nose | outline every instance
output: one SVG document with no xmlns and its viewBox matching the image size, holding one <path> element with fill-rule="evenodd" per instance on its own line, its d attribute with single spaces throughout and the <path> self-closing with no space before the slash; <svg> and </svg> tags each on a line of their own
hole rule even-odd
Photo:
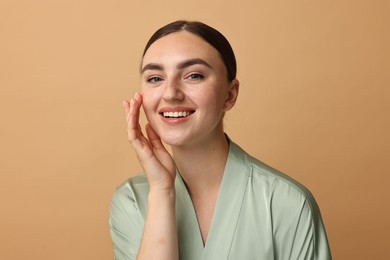
<svg viewBox="0 0 390 260">
<path fill-rule="evenodd" d="M 179 82 L 175 80 L 167 80 L 166 79 L 163 93 L 162 98 L 167 101 L 179 101 L 183 100 L 184 96 L 184 92 L 183 94 L 182 89 L 180 82 Z"/>
</svg>

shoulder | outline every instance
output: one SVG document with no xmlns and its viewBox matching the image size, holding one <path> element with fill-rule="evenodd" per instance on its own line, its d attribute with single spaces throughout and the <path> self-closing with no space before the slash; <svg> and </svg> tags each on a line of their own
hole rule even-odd
<svg viewBox="0 0 390 260">
<path fill-rule="evenodd" d="M 252 177 L 252 181 L 256 193 L 264 193 L 268 214 L 272 231 L 276 255 L 283 259 L 288 255 L 295 259 L 300 259 L 309 252 L 313 259 L 331 259 L 330 251 L 325 229 L 318 205 L 311 192 L 303 185 L 290 177 L 271 167 L 253 158 L 251 159 Z"/>
<path fill-rule="evenodd" d="M 251 164 L 252 174 L 252 178 L 255 180 L 267 180 L 267 182 L 270 186 L 270 189 L 274 192 L 282 193 L 291 196 L 301 197 L 302 199 L 313 200 L 313 196 L 309 189 L 298 181 L 278 170 L 256 159 L 249 155 L 250 160 Z"/>
<path fill-rule="evenodd" d="M 134 176 L 126 180 L 121 184 L 118 186 L 114 192 L 113 197 L 116 199 L 126 199 L 135 200 L 138 194 L 141 194 L 145 192 L 148 192 L 148 188 L 149 189 L 146 177 L 144 174 L 139 174 L 141 175 Z"/>
<path fill-rule="evenodd" d="M 119 186 L 113 193 L 110 206 L 109 215 L 110 234 L 113 242 L 114 255 L 114 259 L 135 259 L 137 254 L 143 232 L 145 208 L 146 208 L 143 204 L 143 195 L 145 188 L 145 183 L 147 183 L 145 176 L 140 175 L 128 179 Z"/>
<path fill-rule="evenodd" d="M 293 211 L 306 208 L 307 212 L 308 213 L 313 216 L 318 214 L 318 206 L 315 199 L 312 194 L 310 190 L 305 186 L 296 180 L 289 176 L 275 169 L 252 157 L 251 158 L 253 173 L 253 178 L 256 179 L 267 178 L 270 184 L 269 190 L 272 204 L 274 208 L 279 207 L 288 211 Z"/>
<path fill-rule="evenodd" d="M 246 154 L 250 167 L 250 173 L 253 192 L 257 198 L 260 198 L 265 202 L 271 225 L 277 254 L 281 256 L 285 254 L 286 250 L 292 253 L 289 255 L 297 255 L 296 259 L 300 259 L 299 255 L 303 252 L 307 252 L 312 251 L 313 259 L 331 259 L 329 246 L 319 207 L 311 192 L 303 185 L 294 179 L 283 173 Z"/>
<path fill-rule="evenodd" d="M 251 184 L 254 193 L 260 196 L 265 196 L 269 202 L 271 206 L 287 210 L 295 210 L 302 207 L 309 207 L 310 211 L 316 212 L 319 209 L 311 192 L 302 184 L 291 177 L 274 168 L 255 158 L 236 145 L 235 151 L 240 154 L 239 156 L 243 158 L 241 162 L 246 164 L 249 171 L 249 177 Z"/>
<path fill-rule="evenodd" d="M 143 215 L 144 212 L 146 212 L 147 195 L 149 190 L 149 186 L 145 174 L 139 174 L 141 175 L 134 176 L 128 179 L 121 184 L 117 187 L 112 196 L 111 203 L 111 208 L 121 208 L 127 210 L 135 209 Z"/>
</svg>

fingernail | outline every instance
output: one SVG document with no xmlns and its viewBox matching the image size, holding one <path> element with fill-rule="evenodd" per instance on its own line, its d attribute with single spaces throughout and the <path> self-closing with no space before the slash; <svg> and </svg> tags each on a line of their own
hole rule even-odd
<svg viewBox="0 0 390 260">
<path fill-rule="evenodd" d="M 134 96 L 134 99 L 137 99 L 137 101 L 140 95 L 139 95 L 137 91 Z"/>
</svg>

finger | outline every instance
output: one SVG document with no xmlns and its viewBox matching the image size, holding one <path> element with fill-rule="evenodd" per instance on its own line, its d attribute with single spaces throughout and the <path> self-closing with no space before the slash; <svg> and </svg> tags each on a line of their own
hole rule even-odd
<svg viewBox="0 0 390 260">
<path fill-rule="evenodd" d="M 172 179 L 173 178 L 174 180 L 176 173 L 175 166 L 172 157 L 163 144 L 160 137 L 157 134 L 151 126 L 152 125 L 148 124 L 145 127 L 148 138 L 153 150 L 154 150 L 154 155 L 155 155 L 157 159 L 169 173 Z"/>
<path fill-rule="evenodd" d="M 128 117 L 130 108 L 130 104 L 129 101 L 125 100 L 123 102 L 123 106 L 125 114 L 126 121 L 128 122 Z"/>
<path fill-rule="evenodd" d="M 150 143 L 154 149 L 158 149 L 165 148 L 162 143 L 161 139 L 150 125 L 148 122 L 145 127 L 146 133 Z"/>
<path fill-rule="evenodd" d="M 127 128 L 129 141 L 135 140 L 136 138 L 142 136 L 141 129 L 139 122 L 139 112 L 140 106 L 138 102 L 136 100 L 132 99 L 130 102 L 130 106 L 128 114 L 127 123 Z"/>
<path fill-rule="evenodd" d="M 124 100 L 122 104 L 123 104 L 124 110 L 126 114 L 129 112 L 130 105 L 129 101 L 125 100 Z"/>
<path fill-rule="evenodd" d="M 143 98 L 142 95 L 137 92 L 136 92 L 134 96 L 134 99 L 140 103 L 142 103 Z"/>
<path fill-rule="evenodd" d="M 129 109 L 127 121 L 129 122 L 129 118 L 132 114 L 137 118 L 135 118 L 138 123 L 139 121 L 140 110 L 142 103 L 142 96 L 140 95 L 136 92 L 133 99 L 131 100 L 129 106 L 130 104 L 130 109 Z"/>
<path fill-rule="evenodd" d="M 133 124 L 135 127 L 135 125 L 139 125 L 140 110 L 142 103 L 142 99 L 138 93 L 135 93 L 135 95 L 133 99 L 131 99 L 130 103 L 130 107 L 128 115 L 128 122 Z M 130 119 L 130 118 L 133 120 L 132 122 Z"/>
</svg>

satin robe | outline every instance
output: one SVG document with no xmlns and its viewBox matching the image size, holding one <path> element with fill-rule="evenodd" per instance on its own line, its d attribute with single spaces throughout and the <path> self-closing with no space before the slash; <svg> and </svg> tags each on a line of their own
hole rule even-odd
<svg viewBox="0 0 390 260">
<path fill-rule="evenodd" d="M 176 215 L 180 260 L 310 260 L 330 260 L 331 256 L 325 230 L 318 207 L 311 193 L 303 186 L 289 177 L 257 160 L 249 155 L 238 146 L 230 141 L 229 153 L 215 208 L 213 217 L 207 240 L 204 247 L 193 204 L 183 180 L 178 172 L 175 182 L 176 194 Z M 146 213 L 149 187 L 145 175 L 140 175 L 131 178 L 119 187 L 113 194 L 110 209 L 110 232 L 114 249 L 114 259 L 121 260 L 135 259 L 140 245 Z"/>
</svg>

